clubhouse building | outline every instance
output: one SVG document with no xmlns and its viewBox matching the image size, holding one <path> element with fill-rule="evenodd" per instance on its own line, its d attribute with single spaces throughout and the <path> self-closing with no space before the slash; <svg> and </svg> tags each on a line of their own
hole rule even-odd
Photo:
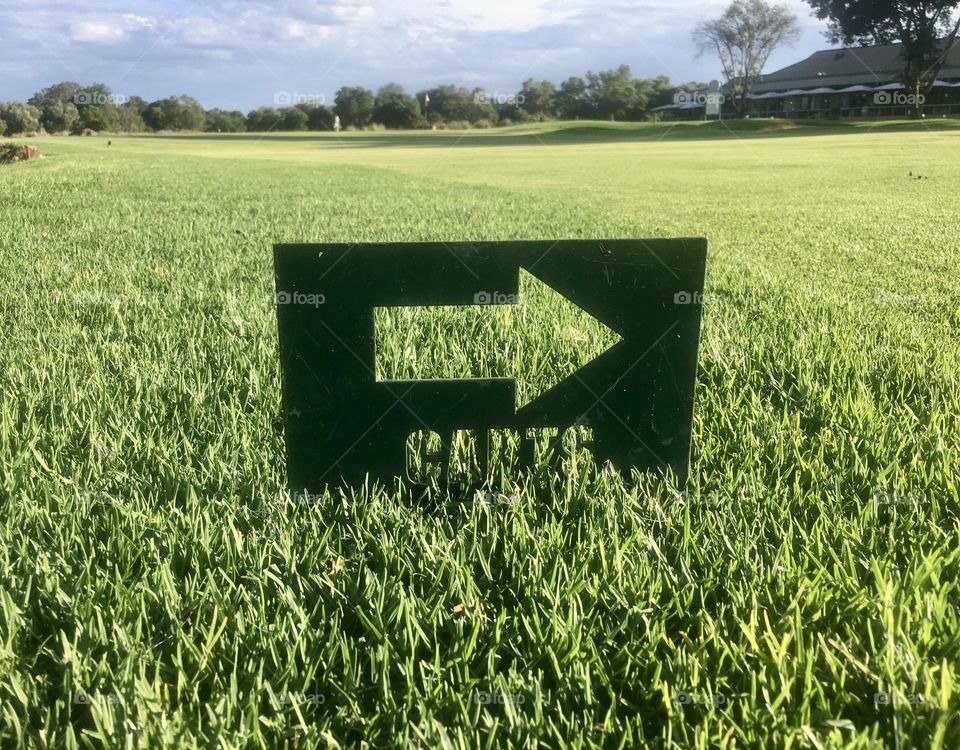
<svg viewBox="0 0 960 750">
<path fill-rule="evenodd" d="M 828 50 L 817 52 L 804 60 L 762 77 L 754 86 L 749 98 L 748 112 L 751 117 L 776 117 L 800 119 L 885 118 L 902 118 L 911 116 L 916 105 L 914 93 L 902 81 L 904 64 L 900 44 Z M 960 116 L 960 43 L 953 46 L 933 88 L 924 103 L 924 117 Z M 698 119 L 704 116 L 703 97 L 694 96 L 692 101 L 683 101 L 656 109 L 678 119 Z M 735 114 L 729 102 L 724 107 L 724 113 Z"/>
</svg>

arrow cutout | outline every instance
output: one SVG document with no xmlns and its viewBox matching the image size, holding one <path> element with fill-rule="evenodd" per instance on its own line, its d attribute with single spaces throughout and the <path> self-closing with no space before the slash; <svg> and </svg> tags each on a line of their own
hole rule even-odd
<svg viewBox="0 0 960 750">
<path fill-rule="evenodd" d="M 564 379 L 575 373 L 621 341 L 621 336 L 551 287 L 521 268 L 519 282 L 519 304 L 500 304 L 447 307 L 385 307 L 376 309 L 377 381 L 496 377 L 514 377 L 517 383 L 517 411 L 527 406 Z M 559 336 L 548 337 L 548 333 L 559 331 Z M 492 299 L 497 290 L 490 290 Z"/>
</svg>

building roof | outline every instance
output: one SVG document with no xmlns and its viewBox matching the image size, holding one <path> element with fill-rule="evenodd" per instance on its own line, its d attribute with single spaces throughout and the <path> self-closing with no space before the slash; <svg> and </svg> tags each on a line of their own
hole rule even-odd
<svg viewBox="0 0 960 750">
<path fill-rule="evenodd" d="M 904 64 L 901 54 L 902 44 L 835 49 L 820 51 L 799 62 L 764 76 L 752 89 L 757 93 L 787 89 L 832 86 L 847 86 L 859 84 L 875 86 L 898 81 L 902 76 Z M 960 79 L 960 42 L 951 48 L 946 64 L 941 70 L 938 77 L 948 79 Z"/>
</svg>

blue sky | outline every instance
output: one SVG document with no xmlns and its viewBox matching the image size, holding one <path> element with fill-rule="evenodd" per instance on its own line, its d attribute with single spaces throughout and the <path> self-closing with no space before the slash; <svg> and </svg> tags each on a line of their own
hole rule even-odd
<svg viewBox="0 0 960 750">
<path fill-rule="evenodd" d="M 25 99 L 43 86 L 59 81 L 104 82 L 121 96 L 137 94 L 151 100 L 174 94 L 190 94 L 210 107 L 246 109 L 307 97 L 329 101 L 341 85 L 377 86 L 396 81 L 412 92 L 441 83 L 485 87 L 489 93 L 513 93 L 527 77 L 558 82 L 572 75 L 628 63 L 636 76 L 668 75 L 676 82 L 719 78 L 718 64 L 710 57 L 698 58 L 689 35 L 696 22 L 721 14 L 728 0 L 486 0 L 480 3 L 463 0 L 210 0 L 63 2 L 56 0 L 0 0 L 0 100 Z M 775 55 L 767 68 L 773 71 L 828 45 L 822 35 L 823 26 L 801 0 L 781 0 L 797 14 L 803 30 L 802 40 Z"/>
</svg>

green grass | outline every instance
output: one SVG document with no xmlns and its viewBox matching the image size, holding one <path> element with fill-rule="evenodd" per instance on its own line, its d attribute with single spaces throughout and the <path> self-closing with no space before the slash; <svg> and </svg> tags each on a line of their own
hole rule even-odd
<svg viewBox="0 0 960 750">
<path fill-rule="evenodd" d="M 40 747 L 902 747 L 958 747 L 960 347 L 960 274 L 957 269 L 960 130 L 953 123 L 803 126 L 756 121 L 727 130 L 711 125 L 537 127 L 500 132 L 254 136 L 35 139 L 46 158 L 0 168 L 0 504 L 0 745 Z M 302 503 L 283 496 L 283 448 L 271 248 L 273 242 L 677 236 L 708 235 L 710 250 L 691 476 L 687 482 L 593 472 L 578 454 L 562 477 L 542 471 L 497 484 L 489 503 L 461 497 L 427 507 L 383 490 Z M 514 376 L 517 363 L 533 361 L 533 386 L 548 385 L 602 340 L 581 330 L 575 314 L 535 298 L 517 319 L 474 325 L 458 313 L 422 311 L 403 321 L 383 319 L 385 373 Z"/>
</svg>

